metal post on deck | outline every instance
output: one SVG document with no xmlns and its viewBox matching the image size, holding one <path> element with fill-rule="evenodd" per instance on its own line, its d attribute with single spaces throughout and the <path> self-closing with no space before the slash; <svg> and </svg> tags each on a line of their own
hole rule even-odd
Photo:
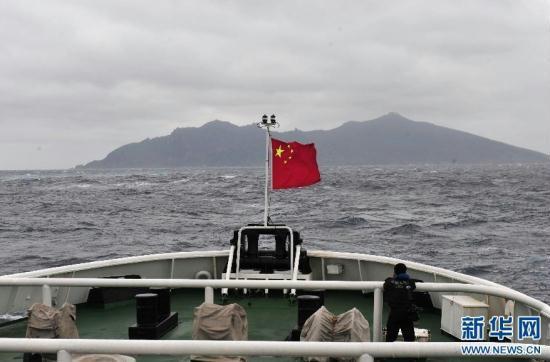
<svg viewBox="0 0 550 362">
<path fill-rule="evenodd" d="M 368 354 L 364 354 L 359 357 L 358 362 L 374 362 L 374 358 L 370 355 Z"/>
<path fill-rule="evenodd" d="M 205 303 L 209 303 L 213 304 L 214 302 L 214 289 L 211 287 L 205 287 L 205 291 L 204 298 Z"/>
<path fill-rule="evenodd" d="M 374 288 L 373 315 L 373 342 L 378 342 L 382 341 L 382 323 L 383 301 L 383 293 L 382 288 Z"/>
<path fill-rule="evenodd" d="M 235 245 L 231 245 L 228 258 L 228 261 L 226 273 L 226 280 L 230 280 L 231 272 L 232 268 L 233 258 L 235 249 Z M 228 288 L 222 288 L 222 296 L 227 296 L 228 294 Z"/>
<path fill-rule="evenodd" d="M 72 357 L 70 353 L 65 350 L 59 350 L 57 353 L 57 362 L 70 362 L 72 361 Z"/>
<path fill-rule="evenodd" d="M 292 273 L 292 281 L 296 281 L 297 279 L 298 274 L 299 270 L 299 264 L 301 248 L 301 245 L 297 245 L 296 248 L 296 253 L 295 260 L 293 265 L 293 269 L 291 269 Z M 296 289 L 291 289 L 291 296 L 296 296 Z M 291 239 L 292 237 L 292 231 L 291 233 Z"/>
<path fill-rule="evenodd" d="M 47 306 L 52 306 L 52 297 L 51 290 L 50 286 L 45 284 L 45 285 L 42 286 L 42 303 Z"/>
</svg>

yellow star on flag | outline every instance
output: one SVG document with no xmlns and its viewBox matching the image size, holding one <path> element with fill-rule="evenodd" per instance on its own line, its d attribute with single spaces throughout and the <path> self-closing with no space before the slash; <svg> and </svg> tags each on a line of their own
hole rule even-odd
<svg viewBox="0 0 550 362">
<path fill-rule="evenodd" d="M 282 158 L 282 154 L 285 150 L 279 145 L 279 147 L 274 151 L 276 151 L 276 155 L 274 156 L 277 156 L 281 158 Z"/>
</svg>

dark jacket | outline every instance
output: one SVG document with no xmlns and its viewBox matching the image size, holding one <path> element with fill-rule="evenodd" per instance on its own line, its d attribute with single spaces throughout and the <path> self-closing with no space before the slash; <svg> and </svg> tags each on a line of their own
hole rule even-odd
<svg viewBox="0 0 550 362">
<path fill-rule="evenodd" d="M 409 278 L 408 274 L 404 273 L 391 278 L 387 278 L 384 283 L 384 300 L 391 308 L 390 314 L 397 316 L 406 316 L 411 311 L 413 304 L 413 297 L 412 293 L 416 287 L 415 282 Z"/>
</svg>

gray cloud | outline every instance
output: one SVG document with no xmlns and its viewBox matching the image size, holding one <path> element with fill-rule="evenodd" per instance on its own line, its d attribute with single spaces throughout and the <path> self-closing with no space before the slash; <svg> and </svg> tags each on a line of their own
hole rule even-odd
<svg viewBox="0 0 550 362">
<path fill-rule="evenodd" d="M 168 1 L 153 4 L 143 1 L 20 2 L 15 0 L 0 2 L 0 169 L 27 168 L 65 168 L 101 157 L 120 144 L 169 133 L 175 127 L 196 126 L 213 119 L 223 119 L 239 124 L 249 124 L 265 112 L 276 113 L 286 129 L 332 128 L 347 120 L 366 120 L 394 110 L 412 118 L 467 131 L 544 152 L 550 152 L 550 3 L 541 0 L 529 1 L 342 1 L 338 2 L 318 1 Z"/>
</svg>

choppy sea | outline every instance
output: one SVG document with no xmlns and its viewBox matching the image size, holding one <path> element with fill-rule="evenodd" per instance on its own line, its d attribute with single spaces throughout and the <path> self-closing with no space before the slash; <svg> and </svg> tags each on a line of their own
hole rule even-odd
<svg viewBox="0 0 550 362">
<path fill-rule="evenodd" d="M 287 223 L 302 232 L 306 248 L 369 253 L 402 258 L 449 269 L 501 283 L 550 303 L 550 163 L 545 164 L 452 166 L 325 167 L 321 169 L 322 181 L 312 187 L 272 192 L 272 221 Z M 246 223 L 262 221 L 263 212 L 263 173 L 261 168 L 191 168 L 183 169 L 24 171 L 0 171 L 0 275 L 82 262 L 151 253 L 226 248 L 233 230 Z"/>
</svg>

